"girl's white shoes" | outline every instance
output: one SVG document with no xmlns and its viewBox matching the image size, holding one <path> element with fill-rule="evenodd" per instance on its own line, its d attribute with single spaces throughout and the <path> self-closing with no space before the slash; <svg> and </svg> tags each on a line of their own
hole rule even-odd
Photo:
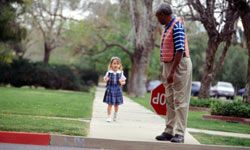
<svg viewBox="0 0 250 150">
<path fill-rule="evenodd" d="M 107 122 L 111 122 L 112 121 L 111 117 L 109 117 L 106 119 Z"/>
<path fill-rule="evenodd" d="M 114 121 L 118 120 L 117 119 L 117 113 L 114 113 L 113 120 Z"/>
<path fill-rule="evenodd" d="M 117 113 L 114 113 L 113 120 L 114 121 L 118 120 L 117 119 Z M 111 122 L 112 121 L 111 116 L 107 116 L 109 117 L 105 120 L 108 122 Z"/>
</svg>

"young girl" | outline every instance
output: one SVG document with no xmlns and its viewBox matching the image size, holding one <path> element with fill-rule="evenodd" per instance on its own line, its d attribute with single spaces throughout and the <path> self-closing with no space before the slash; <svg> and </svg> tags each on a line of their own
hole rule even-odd
<svg viewBox="0 0 250 150">
<path fill-rule="evenodd" d="M 108 104 L 107 111 L 107 113 L 108 117 L 106 121 L 109 122 L 111 122 L 111 116 L 112 106 L 114 106 L 114 110 L 115 110 L 113 118 L 113 119 L 115 122 L 117 118 L 117 114 L 119 106 L 119 105 L 123 103 L 123 99 L 121 86 L 125 84 L 126 78 L 123 74 L 121 60 L 119 57 L 112 57 L 110 61 L 110 63 L 108 67 L 108 70 L 105 76 L 104 75 L 104 80 L 107 84 L 106 86 L 106 90 L 103 101 L 104 102 Z"/>
</svg>

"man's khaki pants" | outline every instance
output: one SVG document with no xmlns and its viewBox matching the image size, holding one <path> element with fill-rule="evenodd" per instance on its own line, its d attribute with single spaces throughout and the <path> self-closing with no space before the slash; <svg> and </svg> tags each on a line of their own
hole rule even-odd
<svg viewBox="0 0 250 150">
<path fill-rule="evenodd" d="M 167 63 L 163 63 L 163 70 L 162 75 L 163 79 L 163 83 L 165 87 L 165 91 L 167 104 L 167 108 L 166 125 L 165 132 L 173 135 L 175 134 L 184 135 L 187 124 L 187 119 L 189 106 L 191 90 L 192 74 L 192 66 L 191 59 L 186 57 L 183 57 L 180 62 L 179 66 L 178 66 L 174 76 L 174 81 L 172 84 L 168 84 L 167 81 L 167 77 L 170 70 L 173 62 Z"/>
</svg>

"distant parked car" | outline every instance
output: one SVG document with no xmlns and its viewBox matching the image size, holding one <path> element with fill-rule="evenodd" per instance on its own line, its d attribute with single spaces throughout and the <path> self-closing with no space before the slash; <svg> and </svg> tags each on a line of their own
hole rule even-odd
<svg viewBox="0 0 250 150">
<path fill-rule="evenodd" d="M 247 95 L 246 88 L 241 88 L 240 90 L 239 88 L 237 95 L 239 95 L 243 97 L 243 100 L 246 100 Z"/>
<path fill-rule="evenodd" d="M 246 89 L 244 88 L 242 88 L 238 90 L 237 95 L 242 96 L 243 96 L 246 91 Z"/>
<path fill-rule="evenodd" d="M 151 80 L 153 81 L 149 81 L 147 85 L 147 92 L 150 92 L 155 88 L 162 83 L 160 80 Z"/>
<path fill-rule="evenodd" d="M 235 90 L 232 84 L 228 82 L 224 82 L 221 81 L 217 82 L 217 84 L 211 88 L 211 93 L 210 91 L 211 96 L 218 97 L 218 98 L 221 97 L 226 97 L 227 99 L 231 98 L 229 99 L 234 99 L 235 94 Z"/>
<path fill-rule="evenodd" d="M 243 101 L 246 102 L 247 102 L 247 91 L 246 89 L 242 96 L 243 97 Z"/>
<path fill-rule="evenodd" d="M 201 82 L 199 81 L 192 81 L 191 94 L 193 96 L 198 96 L 199 94 L 199 93 L 201 86 Z"/>
</svg>

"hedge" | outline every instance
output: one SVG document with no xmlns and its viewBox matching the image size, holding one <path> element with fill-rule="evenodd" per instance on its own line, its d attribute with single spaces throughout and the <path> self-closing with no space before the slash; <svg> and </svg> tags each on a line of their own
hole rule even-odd
<svg viewBox="0 0 250 150">
<path fill-rule="evenodd" d="M 94 85 L 92 84 L 97 84 L 98 80 L 98 73 L 93 70 L 89 70 L 83 69 L 76 67 L 71 67 L 64 65 L 48 65 L 41 62 L 32 63 L 25 59 L 17 59 L 10 64 L 0 63 L 0 84 L 4 85 L 9 84 L 16 87 L 27 86 L 39 86 L 51 89 L 79 90 L 87 90 L 89 86 Z"/>
<path fill-rule="evenodd" d="M 211 108 L 210 107 L 212 102 L 217 100 L 211 99 L 197 99 L 191 98 L 190 102 L 190 106 L 199 107 Z"/>
<path fill-rule="evenodd" d="M 230 116 L 237 117 L 250 118 L 250 105 L 238 100 L 239 101 L 228 102 L 216 101 L 212 103 L 211 108 L 211 114 L 214 115 Z"/>
</svg>

